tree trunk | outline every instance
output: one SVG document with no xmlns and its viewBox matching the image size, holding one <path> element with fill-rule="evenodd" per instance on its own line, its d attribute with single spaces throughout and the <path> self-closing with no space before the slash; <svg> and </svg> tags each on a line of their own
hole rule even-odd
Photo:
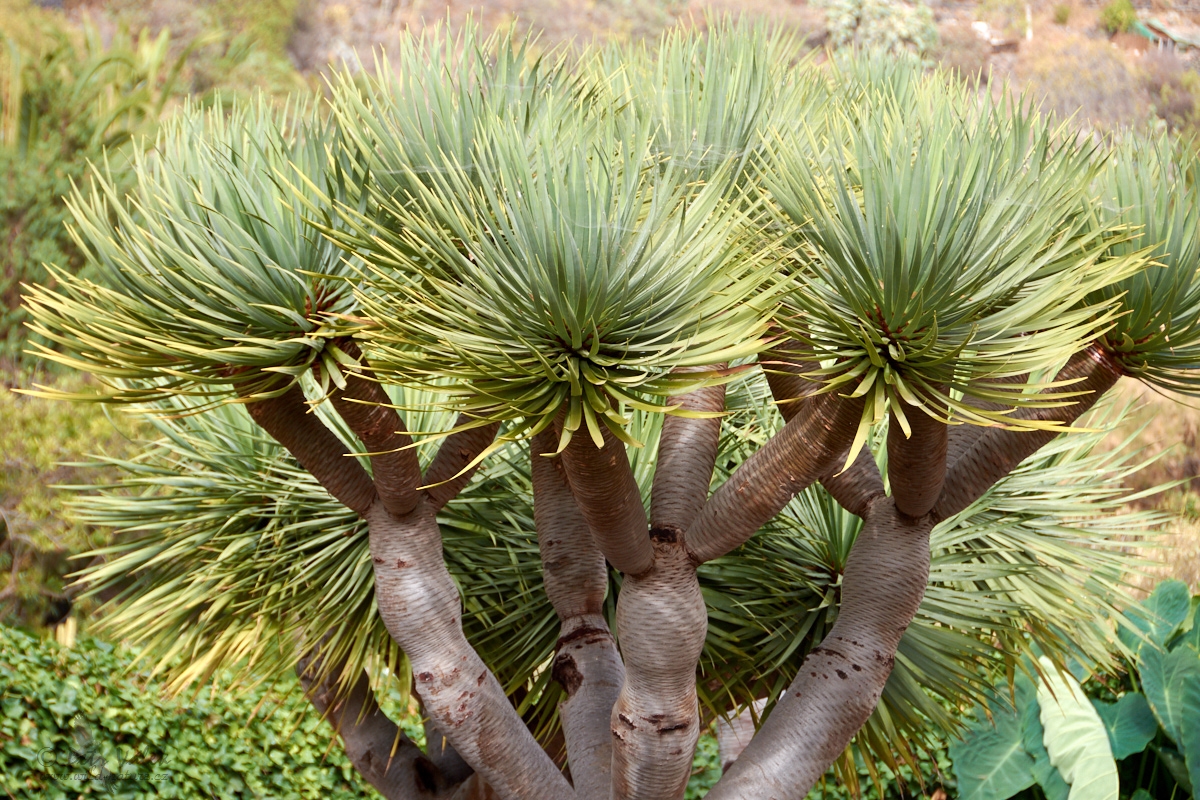
<svg viewBox="0 0 1200 800">
<path fill-rule="evenodd" d="M 851 551 L 844 574 L 841 602 L 836 623 L 822 642 L 808 654 L 797 675 L 747 748 L 708 795 L 709 800 L 801 800 L 832 764 L 875 709 L 893 666 L 895 653 L 903 633 L 915 615 L 925 592 L 930 563 L 929 534 L 934 521 L 928 516 L 916 521 L 898 512 L 891 498 L 878 498 L 870 504 L 864 526 Z"/>
</svg>

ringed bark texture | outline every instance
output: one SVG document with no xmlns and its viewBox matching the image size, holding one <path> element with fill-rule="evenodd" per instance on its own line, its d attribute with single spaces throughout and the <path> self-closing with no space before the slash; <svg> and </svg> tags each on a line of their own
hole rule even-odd
<svg viewBox="0 0 1200 800">
<path fill-rule="evenodd" d="M 870 501 L 885 494 L 882 477 L 870 449 L 865 447 L 860 450 L 853 463 L 846 470 L 842 469 L 848 454 L 849 447 L 834 460 L 832 465 L 820 479 L 823 486 L 844 509 L 860 517 L 864 516 Z"/>
<path fill-rule="evenodd" d="M 376 489 L 370 477 L 337 436 L 310 410 L 299 384 L 294 384 L 280 396 L 246 404 L 247 410 L 253 420 L 288 450 L 311 475 L 339 502 L 360 514 L 364 513 L 376 499 Z"/>
<path fill-rule="evenodd" d="M 808 413 L 794 417 L 759 450 L 739 466 L 726 482 L 715 491 L 687 533 L 687 549 L 696 563 L 702 563 L 725 554 L 745 542 L 764 524 L 772 518 L 797 494 L 832 468 L 838 454 L 845 453 L 854 436 L 865 404 L 862 398 L 850 399 L 827 393 L 807 401 Z"/>
<path fill-rule="evenodd" d="M 604 446 L 598 449 L 585 431 L 577 431 L 561 455 L 575 500 L 601 552 L 621 572 L 634 575 L 647 571 L 653 564 L 654 553 L 648 536 L 647 518 L 639 489 L 628 460 L 624 444 L 605 427 L 601 426 Z"/>
<path fill-rule="evenodd" d="M 363 362 L 364 367 L 360 375 L 346 374 L 346 389 L 334 389 L 329 396 L 333 406 L 370 452 L 376 490 L 388 511 L 395 516 L 402 516 L 413 510 L 419 498 L 417 488 L 421 479 L 419 459 L 402 420 L 394 408 L 389 407 L 392 400 L 367 366 L 357 345 L 351 340 L 340 340 L 338 344 L 347 354 Z"/>
<path fill-rule="evenodd" d="M 667 415 L 663 422 L 651 497 L 651 524 L 653 528 L 665 528 L 680 532 L 686 530 L 707 500 L 719 443 L 721 421 L 720 417 L 699 419 Z M 669 397 L 668 403 L 691 411 L 720 412 L 724 410 L 725 390 L 724 385 L 703 388 L 686 395 Z"/>
<path fill-rule="evenodd" d="M 1028 457 L 1055 438 L 1059 432 L 1042 430 L 1016 431 L 1000 428 L 986 428 L 982 434 L 974 438 L 948 469 L 944 487 L 933 513 L 942 520 L 963 510 Z M 1067 388 L 1073 392 L 1086 392 L 1071 405 L 1048 408 L 1019 410 L 1014 416 L 1070 424 L 1095 404 L 1124 374 L 1120 364 L 1098 344 L 1093 344 L 1073 357 L 1058 375 L 1057 380 L 1080 380 Z"/>
<path fill-rule="evenodd" d="M 479 464 L 466 468 L 492 444 L 499 430 L 499 423 L 492 423 L 487 425 L 460 430 L 446 437 L 440 446 L 434 459 L 425 473 L 423 493 L 435 511 L 439 510 L 466 486 L 478 468 Z M 472 418 L 464 414 L 457 417 L 456 427 L 470 425 Z"/>
<path fill-rule="evenodd" d="M 615 700 L 625 679 L 625 670 L 602 611 L 608 585 L 608 568 L 571 493 L 559 458 L 545 458 L 540 453 L 554 451 L 557 437 L 549 430 L 535 436 L 531 443 L 531 470 L 534 493 L 534 513 L 546 591 L 560 621 L 560 635 L 550 673 L 567 695 L 559 706 L 575 794 L 581 800 L 608 800 L 611 789 L 612 738 L 608 726 Z"/>
<path fill-rule="evenodd" d="M 914 518 L 922 517 L 931 511 L 940 496 L 946 471 L 948 425 L 915 406 L 904 404 L 903 411 L 911 429 L 911 435 L 906 437 L 895 413 L 891 415 L 887 438 L 888 476 L 896 506 L 903 513 Z"/>
<path fill-rule="evenodd" d="M 708 800 L 801 800 L 844 749 L 875 709 L 894 664 L 894 654 L 924 595 L 930 565 L 929 534 L 934 522 L 930 515 L 916 521 L 899 512 L 890 497 L 875 499 L 868 508 L 864 526 L 850 552 L 845 571 L 838 619 L 826 638 L 808 654 L 799 672 L 757 734 L 708 796 Z"/>
<path fill-rule="evenodd" d="M 758 359 L 761 365 L 776 403 L 785 421 L 789 421 L 801 411 L 808 396 L 817 389 L 819 385 L 802 376 L 819 368 L 819 364 L 811 360 L 811 349 L 795 340 L 785 340 L 760 354 Z"/>
<path fill-rule="evenodd" d="M 548 755 L 542 750 L 504 694 L 502 687 L 466 640 L 461 625 L 461 604 L 456 586 L 445 567 L 440 536 L 434 513 L 427 503 L 421 502 L 409 516 L 396 519 L 378 502 L 364 515 L 368 523 L 378 609 L 388 631 L 410 660 L 416 692 L 424 708 L 457 751 L 501 799 L 520 800 L 531 797 L 565 800 L 574 796 L 570 786 Z"/>
<path fill-rule="evenodd" d="M 695 673 L 707 631 L 707 613 L 694 566 L 681 542 L 676 539 L 654 541 L 655 561 L 651 571 L 624 579 L 617 605 L 617 628 L 627 676 L 611 714 L 613 744 L 612 797 L 616 800 L 675 800 L 684 796 L 700 728 Z"/>
</svg>

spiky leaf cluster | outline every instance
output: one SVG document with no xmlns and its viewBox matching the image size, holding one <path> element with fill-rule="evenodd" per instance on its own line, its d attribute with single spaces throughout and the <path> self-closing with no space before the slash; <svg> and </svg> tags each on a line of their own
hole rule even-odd
<svg viewBox="0 0 1200 800">
<path fill-rule="evenodd" d="M 792 271 L 798 288 L 789 298 L 790 316 L 780 320 L 798 339 L 810 343 L 825 366 L 820 376 L 831 386 L 867 399 L 864 428 L 904 402 L 936 417 L 982 424 L 1011 423 L 1011 407 L 1046 400 L 1003 385 L 1000 379 L 1050 368 L 1102 331 L 1112 313 L 1104 302 L 1086 303 L 1088 293 L 1145 265 L 1139 253 L 1109 259 L 1113 229 L 1097 224 L 1087 194 L 1097 155 L 1018 103 L 997 105 L 972 101 L 960 89 L 929 78 L 913 78 L 893 65 L 883 86 L 862 86 L 862 77 L 851 71 L 847 102 L 829 106 L 824 121 L 796 135 L 780 132 L 765 152 L 763 184 L 779 208 L 779 225 L 788 230 L 797 252 Z M 963 399 L 962 394 L 1007 407 L 998 412 Z"/>
<path fill-rule="evenodd" d="M 1113 246 L 1113 255 L 1120 257 L 1148 247 L 1155 265 L 1100 290 L 1097 297 L 1117 302 L 1122 311 L 1104 337 L 1106 348 L 1115 354 L 1128 373 L 1158 386 L 1195 394 L 1200 388 L 1200 284 L 1200 239 L 1196 234 L 1200 221 L 1200 192 L 1195 185 L 1195 158 L 1184 145 L 1163 137 L 1151 142 L 1132 138 L 1119 143 L 1098 181 L 1104 208 L 1111 218 L 1132 228 L 1130 240 Z"/>
<path fill-rule="evenodd" d="M 337 197 L 339 173 L 326 157 L 337 132 L 302 102 L 280 113 L 261 100 L 232 112 L 186 110 L 163 126 L 153 151 L 136 158 L 137 187 L 123 196 L 107 171 L 96 169 L 90 193 L 76 192 L 69 201 L 77 241 L 97 270 L 98 283 L 52 268 L 57 287 L 30 286 L 27 299 L 36 332 L 58 345 L 61 352 L 40 348 L 43 357 L 98 376 L 106 387 L 103 398 L 137 402 L 179 393 L 220 397 L 236 384 L 243 394 L 276 389 L 320 361 L 328 337 L 347 328 L 336 316 L 353 311 L 356 303 L 346 282 L 317 276 L 342 276 L 351 272 L 342 252 L 307 223 L 295 192 Z"/>
</svg>

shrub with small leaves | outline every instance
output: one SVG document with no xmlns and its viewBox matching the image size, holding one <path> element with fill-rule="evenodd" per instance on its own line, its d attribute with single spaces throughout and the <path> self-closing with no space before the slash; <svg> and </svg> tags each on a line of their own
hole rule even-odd
<svg viewBox="0 0 1200 800">
<path fill-rule="evenodd" d="M 1111 34 L 1127 32 L 1137 20 L 1137 12 L 1130 0 L 1113 0 L 1100 11 L 1100 24 Z"/>
<path fill-rule="evenodd" d="M 939 40 L 931 9 L 922 2 L 893 2 L 889 0 L 817 0 L 813 5 L 824 10 L 831 41 L 834 47 L 853 46 L 869 49 L 879 49 L 892 53 L 907 50 L 924 53 L 932 48 Z"/>
</svg>

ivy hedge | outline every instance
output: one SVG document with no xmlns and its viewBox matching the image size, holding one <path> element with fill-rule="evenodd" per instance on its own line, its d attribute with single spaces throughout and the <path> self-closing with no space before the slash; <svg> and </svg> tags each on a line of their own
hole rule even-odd
<svg viewBox="0 0 1200 800">
<path fill-rule="evenodd" d="M 205 689 L 194 696 L 166 697 L 147 675 L 132 668 L 132 653 L 84 635 L 70 650 L 9 627 L 0 627 L 0 793 L 17 799 L 64 800 L 82 797 L 145 798 L 329 798 L 333 800 L 378 797 L 351 767 L 329 726 L 312 710 L 294 681 L 256 688 L 238 687 L 237 692 Z"/>
</svg>

